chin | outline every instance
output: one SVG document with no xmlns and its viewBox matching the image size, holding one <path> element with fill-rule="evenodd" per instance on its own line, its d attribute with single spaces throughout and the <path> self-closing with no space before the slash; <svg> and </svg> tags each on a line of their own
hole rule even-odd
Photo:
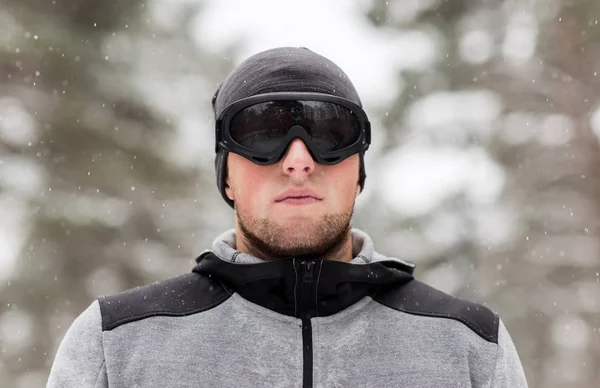
<svg viewBox="0 0 600 388">
<path fill-rule="evenodd" d="M 294 228 L 296 232 L 300 232 L 295 228 L 302 227 L 309 227 L 312 225 L 316 225 L 321 217 L 312 214 L 300 213 L 295 214 L 282 214 L 278 215 L 279 225 L 287 229 Z"/>
<path fill-rule="evenodd" d="M 285 217 L 279 218 L 277 223 L 282 230 L 289 236 L 296 236 L 313 235 L 318 227 L 319 223 L 318 218 L 313 217 L 299 216 L 292 216 L 290 217 Z"/>
</svg>

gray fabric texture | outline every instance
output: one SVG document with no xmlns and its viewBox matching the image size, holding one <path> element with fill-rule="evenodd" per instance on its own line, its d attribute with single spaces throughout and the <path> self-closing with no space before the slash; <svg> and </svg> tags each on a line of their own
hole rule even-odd
<svg viewBox="0 0 600 388">
<path fill-rule="evenodd" d="M 59 347 L 48 382 L 47 388 L 202 387 L 303 387 L 302 320 L 280 314 L 248 301 L 238 294 L 234 294 L 218 306 L 202 312 L 185 316 L 154 316 L 121 325 L 111 330 L 102 331 L 102 320 L 98 302 L 94 301 L 72 324 Z M 313 352 L 313 378 L 315 387 L 453 387 L 518 388 L 527 387 L 523 369 L 514 345 L 502 321 L 499 326 L 498 344 L 487 341 L 460 322 L 449 319 L 408 314 L 383 306 L 369 297 L 365 298 L 335 315 L 312 318 Z M 371 260 L 386 260 L 385 256 L 375 253 L 371 239 L 363 232 L 353 229 L 355 263 L 359 265 Z M 232 246 L 233 232 L 229 231 L 214 242 L 213 250 L 223 259 L 243 263 L 261 260 L 237 252 Z"/>
<path fill-rule="evenodd" d="M 99 388 L 108 386 L 106 366 L 104 356 L 104 346 L 102 342 L 101 316 L 97 299 L 74 321 L 68 330 L 59 347 L 51 371 L 47 385 L 49 387 L 90 387 Z"/>
</svg>

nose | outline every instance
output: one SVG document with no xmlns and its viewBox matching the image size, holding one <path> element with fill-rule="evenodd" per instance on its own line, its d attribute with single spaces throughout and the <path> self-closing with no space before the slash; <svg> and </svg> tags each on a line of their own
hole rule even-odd
<svg viewBox="0 0 600 388">
<path fill-rule="evenodd" d="M 282 168 L 285 175 L 300 177 L 310 175 L 314 171 L 315 163 L 305 144 L 301 139 L 297 138 L 292 141 L 288 148 L 283 158 Z"/>
</svg>

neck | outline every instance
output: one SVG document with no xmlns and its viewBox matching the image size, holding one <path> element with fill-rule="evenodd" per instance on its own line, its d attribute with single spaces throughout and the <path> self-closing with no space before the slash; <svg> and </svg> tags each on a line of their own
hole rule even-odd
<svg viewBox="0 0 600 388">
<path fill-rule="evenodd" d="M 352 235 L 349 227 L 337 238 L 335 243 L 323 251 L 305 252 L 287 252 L 284 254 L 278 254 L 260 239 L 252 236 L 248 233 L 245 233 L 239 225 L 236 225 L 236 249 L 241 252 L 251 255 L 263 260 L 270 261 L 282 259 L 297 256 L 312 256 L 326 260 L 345 262 L 349 262 L 353 259 L 352 250 Z"/>
</svg>

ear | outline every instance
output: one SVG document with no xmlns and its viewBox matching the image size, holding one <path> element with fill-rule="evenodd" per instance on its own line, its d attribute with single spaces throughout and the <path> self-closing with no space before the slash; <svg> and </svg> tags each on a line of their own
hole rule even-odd
<svg viewBox="0 0 600 388">
<path fill-rule="evenodd" d="M 230 200 L 234 201 L 234 197 L 232 189 L 231 189 L 229 184 L 229 180 L 227 179 L 225 183 L 225 192 L 227 196 Z"/>
<path fill-rule="evenodd" d="M 360 196 L 361 190 L 361 186 L 359 185 L 357 185 L 356 194 L 355 193 L 355 198 L 358 198 L 359 194 Z"/>
<path fill-rule="evenodd" d="M 231 191 L 229 176 L 230 176 L 229 171 L 230 166 L 229 161 L 231 154 L 227 153 L 225 161 L 226 166 L 225 169 L 226 176 L 225 177 L 225 192 L 228 198 L 232 201 L 234 201 L 234 197 L 232 189 Z"/>
</svg>

